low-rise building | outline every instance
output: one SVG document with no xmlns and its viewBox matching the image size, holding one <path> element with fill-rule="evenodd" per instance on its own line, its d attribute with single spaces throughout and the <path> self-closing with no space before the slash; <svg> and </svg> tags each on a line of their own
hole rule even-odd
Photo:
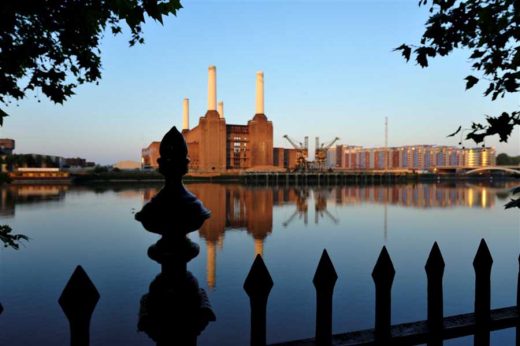
<svg viewBox="0 0 520 346">
<path fill-rule="evenodd" d="M 113 165 L 113 168 L 123 170 L 133 170 L 140 169 L 141 167 L 141 163 L 136 161 L 126 160 L 122 161 L 120 161 Z"/>
<path fill-rule="evenodd" d="M 397 147 L 387 147 L 365 148 L 358 146 L 351 146 L 339 145 L 334 148 L 329 149 L 328 164 L 333 166 L 335 157 L 335 168 L 351 170 L 407 170 L 432 171 L 439 168 L 458 168 L 485 167 L 495 165 L 496 150 L 490 147 L 482 148 L 472 148 L 466 149 L 449 146 L 425 145 L 417 145 Z"/>
</svg>

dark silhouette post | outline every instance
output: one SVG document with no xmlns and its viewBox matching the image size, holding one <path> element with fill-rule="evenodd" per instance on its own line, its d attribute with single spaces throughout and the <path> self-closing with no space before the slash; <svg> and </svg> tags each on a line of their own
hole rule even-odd
<svg viewBox="0 0 520 346">
<path fill-rule="evenodd" d="M 428 282 L 427 283 L 428 315 L 428 327 L 432 337 L 430 343 L 429 341 L 428 346 L 435 346 L 442 345 L 443 313 L 443 277 L 445 265 L 442 255 L 437 242 L 435 242 L 432 248 L 425 267 Z"/>
<path fill-rule="evenodd" d="M 62 293 L 58 301 L 69 322 L 71 338 L 71 346 L 89 346 L 89 332 L 91 317 L 100 296 L 96 288 L 86 273 L 81 266 L 77 266 Z"/>
<path fill-rule="evenodd" d="M 159 345 L 179 345 L 194 346 L 197 342 L 197 337 L 215 317 L 205 291 L 199 287 L 197 280 L 187 269 L 187 263 L 199 254 L 199 246 L 188 239 L 187 234 L 200 228 L 206 219 L 210 217 L 210 213 L 196 197 L 186 189 L 182 182 L 182 177 L 187 173 L 189 161 L 186 142 L 174 126 L 163 138 L 160 145 L 159 171 L 165 178 L 165 186 L 135 217 L 148 231 L 162 235 L 161 239 L 148 249 L 148 257 L 161 264 L 161 272 L 150 284 L 149 292 L 141 298 L 138 329 L 145 332 Z"/>
<path fill-rule="evenodd" d="M 517 314 L 519 317 L 519 319 L 517 323 L 516 332 L 516 346 L 520 346 L 520 255 L 518 259 L 519 265 L 519 269 L 517 283 Z"/>
<path fill-rule="evenodd" d="M 261 255 L 257 255 L 254 261 L 250 271 L 244 283 L 243 287 L 250 299 L 251 313 L 251 339 L 250 341 L 252 346 L 266 346 L 266 313 L 268 297 L 273 285 L 272 279 Z"/>
<path fill-rule="evenodd" d="M 332 344 L 332 323 L 333 293 L 335 284 L 337 280 L 337 274 L 328 254 L 324 249 L 313 280 L 316 291 L 317 298 L 316 313 L 316 330 L 315 334 L 316 344 L 319 346 L 328 346 Z"/>
<path fill-rule="evenodd" d="M 484 239 L 482 239 L 473 262 L 475 273 L 475 313 L 476 331 L 474 339 L 475 346 L 482 346 L 490 344 L 490 332 L 489 328 L 490 316 L 491 294 L 491 269 L 493 260 L 487 245 Z"/>
<path fill-rule="evenodd" d="M 376 287 L 375 318 L 375 340 L 377 345 L 387 345 L 391 337 L 391 290 L 395 274 L 395 270 L 390 257 L 385 246 L 384 245 L 376 264 L 373 270 L 372 275 Z"/>
</svg>

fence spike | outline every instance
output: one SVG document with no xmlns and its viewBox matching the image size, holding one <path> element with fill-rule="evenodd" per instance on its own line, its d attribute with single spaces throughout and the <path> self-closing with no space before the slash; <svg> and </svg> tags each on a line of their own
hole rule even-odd
<svg viewBox="0 0 520 346">
<path fill-rule="evenodd" d="M 475 316 L 477 327 L 477 332 L 474 338 L 474 345 L 489 345 L 490 341 L 490 332 L 488 328 L 488 324 L 490 317 L 491 295 L 491 285 L 490 281 L 491 275 L 491 269 L 493 261 L 490 251 L 484 239 L 482 239 L 473 262 L 475 273 Z"/>
<path fill-rule="evenodd" d="M 4 310 L 2 304 L 0 304 L 0 314 L 2 314 L 3 310 Z"/>
<path fill-rule="evenodd" d="M 313 279 L 313 283 L 315 287 L 317 299 L 316 308 L 316 330 L 315 334 L 316 344 L 320 346 L 331 345 L 332 341 L 332 302 L 334 286 L 337 280 L 337 274 L 328 254 L 324 248 L 318 266 Z"/>
<path fill-rule="evenodd" d="M 375 306 L 376 310 L 375 315 L 375 336 L 377 344 L 383 344 L 391 338 L 391 289 L 395 275 L 395 270 L 391 259 L 385 246 L 384 245 L 373 270 L 372 275 L 376 288 L 376 299 Z"/>
<path fill-rule="evenodd" d="M 100 296 L 96 288 L 82 267 L 78 265 L 71 276 L 64 289 L 58 301 L 69 322 L 71 337 L 71 346 L 84 346 L 89 345 L 89 330 L 91 317 Z"/>
<path fill-rule="evenodd" d="M 520 319 L 520 254 L 518 258 L 519 267 L 517 283 L 517 313 Z M 520 321 L 517 323 L 516 332 L 516 346 L 520 346 Z"/>
<path fill-rule="evenodd" d="M 432 248 L 426 263 L 425 268 L 427 276 L 428 324 L 433 340 L 427 344 L 430 346 L 442 345 L 443 311 L 443 277 L 445 265 L 440 249 L 436 241 L 432 247 Z"/>
<path fill-rule="evenodd" d="M 268 296 L 273 286 L 273 282 L 268 270 L 263 260 L 261 255 L 258 254 L 255 259 L 248 275 L 244 283 L 243 287 L 250 299 L 251 313 L 251 345 L 258 346 L 264 346 L 266 343 L 266 311 Z"/>
<path fill-rule="evenodd" d="M 324 249 L 320 258 L 318 266 L 313 279 L 313 283 L 315 287 L 333 289 L 338 277 L 334 267 L 326 249 Z"/>
</svg>

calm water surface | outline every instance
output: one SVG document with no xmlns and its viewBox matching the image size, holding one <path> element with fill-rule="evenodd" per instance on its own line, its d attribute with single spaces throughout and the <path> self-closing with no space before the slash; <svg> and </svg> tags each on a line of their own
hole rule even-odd
<svg viewBox="0 0 520 346">
<path fill-rule="evenodd" d="M 334 333 L 373 327 L 374 291 L 371 273 L 382 246 L 386 244 L 396 269 L 393 291 L 392 322 L 396 323 L 426 319 L 426 280 L 424 264 L 434 241 L 438 241 L 445 260 L 445 314 L 471 313 L 474 296 L 473 258 L 481 238 L 486 239 L 494 259 L 492 278 L 492 308 L 514 305 L 520 246 L 520 215 L 518 211 L 504 211 L 503 205 L 508 199 L 508 190 L 515 184 L 493 184 L 467 183 L 458 185 L 433 184 L 312 188 L 278 188 L 209 184 L 193 184 L 188 186 L 212 211 L 212 217 L 201 230 L 190 235 L 201 247 L 201 254 L 189 264 L 189 268 L 208 292 L 217 317 L 199 339 L 199 345 L 247 345 L 249 337 L 249 303 L 242 286 L 256 253 L 262 253 L 274 281 L 268 305 L 268 342 L 310 337 L 314 333 L 315 295 L 312 280 L 321 253 L 326 247 L 339 275 L 334 294 Z M 56 301 L 76 265 L 82 264 L 101 294 L 91 325 L 91 345 L 153 345 L 152 341 L 143 333 L 137 332 L 137 315 L 141 296 L 147 292 L 149 284 L 160 270 L 159 265 L 146 256 L 147 249 L 159 236 L 146 232 L 134 218 L 134 213 L 160 189 L 160 185 L 142 186 L 113 186 L 92 187 L 34 186 L 7 187 L 0 190 L 0 224 L 7 224 L 31 238 L 20 250 L 0 249 L 0 300 L 5 310 L 0 316 L 0 345 L 68 345 L 68 324 Z M 492 342 L 496 345 L 514 345 L 514 331 L 492 333 Z M 471 337 L 445 343 L 450 346 L 472 344 Z"/>
</svg>

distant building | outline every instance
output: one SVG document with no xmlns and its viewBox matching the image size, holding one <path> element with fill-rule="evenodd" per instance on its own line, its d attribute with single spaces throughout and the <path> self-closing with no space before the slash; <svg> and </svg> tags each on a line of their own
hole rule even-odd
<svg viewBox="0 0 520 346">
<path fill-rule="evenodd" d="M 87 160 L 83 158 L 75 157 L 77 158 L 66 158 L 62 159 L 62 165 L 63 167 L 72 168 L 78 168 L 91 167 L 95 166 L 95 163 L 91 162 L 87 162 Z"/>
<path fill-rule="evenodd" d="M 140 169 L 141 167 L 141 163 L 134 161 L 127 160 L 125 161 L 120 161 L 113 165 L 113 168 L 116 168 L 122 170 L 131 170 Z"/>
<path fill-rule="evenodd" d="M 288 169 L 292 169 L 297 165 L 298 154 L 297 149 L 291 148 L 281 148 L 277 147 L 273 149 L 273 165 L 280 168 Z"/>
<path fill-rule="evenodd" d="M 58 168 L 44 168 L 29 167 L 25 168 L 19 168 L 14 171 L 9 173 L 9 177 L 15 182 L 20 181 L 38 181 L 42 180 L 47 181 L 67 181 L 69 177 L 69 173 L 62 171 Z"/>
<path fill-rule="evenodd" d="M 154 141 L 147 148 L 143 148 L 141 152 L 141 168 L 145 169 L 152 168 L 158 168 L 158 165 L 157 160 L 159 157 L 159 150 L 160 142 Z"/>
<path fill-rule="evenodd" d="M 329 149 L 328 156 L 328 165 L 333 166 L 335 157 L 335 167 L 340 169 L 349 170 L 395 170 L 399 169 L 412 170 L 424 170 L 429 171 L 438 168 L 484 167 L 495 165 L 496 150 L 492 147 L 464 149 L 450 146 L 420 145 L 383 148 L 385 147 L 365 148 L 357 146 L 349 146 L 339 145 L 334 148 Z"/>
<path fill-rule="evenodd" d="M 221 172 L 229 170 L 243 170 L 255 167 L 273 167 L 273 127 L 272 122 L 268 120 L 264 113 L 264 85 L 263 72 L 258 72 L 256 76 L 256 112 L 252 119 L 248 121 L 247 125 L 227 124 L 224 115 L 223 102 L 219 102 L 217 107 L 216 70 L 215 66 L 210 66 L 208 80 L 208 109 L 205 115 L 199 118 L 199 123 L 193 128 L 189 128 L 189 100 L 184 98 L 183 107 L 183 125 L 182 132 L 186 140 L 190 161 L 190 171 L 199 172 Z M 142 167 L 147 168 L 156 168 L 159 155 L 159 142 L 152 142 L 148 147 L 142 150 Z"/>
</svg>

